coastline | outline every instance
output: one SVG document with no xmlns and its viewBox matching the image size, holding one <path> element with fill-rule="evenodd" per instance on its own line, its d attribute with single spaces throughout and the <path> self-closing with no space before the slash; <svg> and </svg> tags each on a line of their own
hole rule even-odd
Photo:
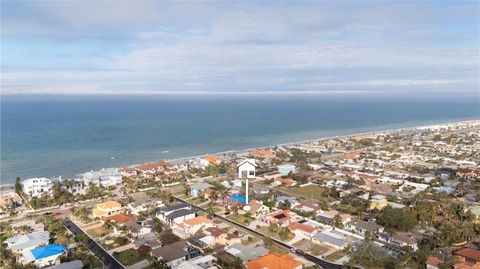
<svg viewBox="0 0 480 269">
<path fill-rule="evenodd" d="M 464 124 L 476 122 L 480 122 L 480 117 L 475 119 L 469 119 L 453 121 L 445 121 L 429 124 L 422 124 L 414 126 L 393 128 L 382 130 L 359 132 L 355 132 L 347 134 L 319 137 L 312 139 L 302 139 L 291 142 L 281 143 L 270 145 L 265 145 L 257 147 L 252 147 L 244 149 L 235 149 L 223 151 L 186 156 L 182 156 L 177 158 L 166 158 L 163 160 L 177 164 L 180 164 L 192 159 L 200 158 L 209 154 L 220 156 L 231 154 L 243 154 L 256 149 L 268 149 L 277 146 L 287 147 L 305 143 L 322 141 L 340 138 L 346 138 L 362 136 L 379 135 L 391 133 L 405 132 L 416 131 L 424 129 L 428 129 L 441 127 L 445 128 L 446 127 L 460 124 Z M 0 192 L 4 192 L 13 189 L 14 182 L 10 183 L 0 184 Z M 126 167 L 133 167 L 146 162 L 150 162 L 159 161 L 160 159 L 119 166 L 113 166 L 117 168 Z M 380 128 L 383 126 L 378 126 L 375 128 Z M 49 177 L 55 177 L 54 175 Z M 65 177 L 69 179 L 69 176 Z"/>
</svg>

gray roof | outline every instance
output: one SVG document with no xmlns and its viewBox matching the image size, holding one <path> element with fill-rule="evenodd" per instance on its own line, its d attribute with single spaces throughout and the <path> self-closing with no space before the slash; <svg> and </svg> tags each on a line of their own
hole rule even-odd
<svg viewBox="0 0 480 269">
<path fill-rule="evenodd" d="M 44 268 L 45 269 L 82 269 L 83 267 L 83 262 L 80 260 L 74 260 L 74 261 L 62 263 L 61 264 L 48 267 Z"/>
<path fill-rule="evenodd" d="M 186 208 L 190 208 L 190 205 L 189 205 L 185 203 L 182 203 L 178 204 L 166 207 L 161 208 L 160 211 L 167 212 L 173 211 Z"/>
<path fill-rule="evenodd" d="M 151 250 L 151 254 L 156 257 L 161 258 L 167 262 L 170 262 L 186 256 L 187 255 L 187 251 L 185 250 L 187 245 L 185 240 L 181 240 L 174 243 L 155 249 Z"/>
<path fill-rule="evenodd" d="M 21 250 L 25 248 L 30 248 L 38 246 L 43 244 L 47 244 L 49 242 L 50 236 L 49 232 L 47 231 L 43 231 L 41 232 L 36 232 L 28 234 L 22 235 L 17 236 L 9 238 L 6 241 L 8 245 L 12 245 L 11 250 L 15 252 Z"/>
<path fill-rule="evenodd" d="M 188 209 L 182 209 L 175 211 L 167 215 L 166 218 L 173 219 L 184 216 L 192 214 L 196 214 L 194 212 Z"/>
<path fill-rule="evenodd" d="M 327 242 L 341 248 L 344 247 L 347 242 L 346 240 L 339 238 L 334 237 L 324 233 L 318 233 L 312 237 L 316 239 L 319 241 L 323 242 Z"/>
<path fill-rule="evenodd" d="M 260 257 L 266 255 L 269 251 L 265 248 L 261 246 L 247 246 L 239 243 L 229 246 L 231 247 L 227 249 L 227 252 L 234 256 L 239 257 L 242 261 L 246 261 Z"/>
<path fill-rule="evenodd" d="M 371 232 L 375 232 L 382 228 L 382 226 L 372 222 L 368 222 L 360 220 L 358 221 L 352 221 L 348 223 L 349 225 L 360 228 L 363 230 L 365 230 Z"/>
<path fill-rule="evenodd" d="M 190 187 L 191 189 L 192 190 L 196 190 L 200 191 L 213 187 L 213 185 L 206 183 L 198 182 L 200 183 L 196 183 L 194 184 Z"/>
</svg>

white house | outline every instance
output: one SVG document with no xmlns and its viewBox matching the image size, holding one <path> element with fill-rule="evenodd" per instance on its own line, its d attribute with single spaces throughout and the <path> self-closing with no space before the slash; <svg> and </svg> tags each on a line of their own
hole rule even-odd
<svg viewBox="0 0 480 269">
<path fill-rule="evenodd" d="M 55 264 L 57 259 L 62 255 L 67 247 L 67 245 L 50 244 L 46 246 L 22 252 L 22 257 L 20 261 L 24 264 L 27 264 L 33 262 L 36 267 L 40 267 L 50 266 Z"/>
<path fill-rule="evenodd" d="M 52 187 L 53 183 L 51 179 L 45 178 L 31 178 L 22 181 L 23 189 L 24 192 L 28 194 L 32 197 L 36 197 L 40 196 L 44 193 L 48 193 Z"/>
<path fill-rule="evenodd" d="M 238 173 L 238 177 L 241 179 L 247 179 L 255 178 L 256 176 L 255 170 L 257 166 L 255 162 L 255 159 L 245 159 L 237 165 Z"/>
<path fill-rule="evenodd" d="M 96 185 L 100 185 L 104 187 L 109 187 L 118 185 L 122 183 L 123 176 L 120 170 L 116 168 L 104 168 L 98 171 L 93 171 L 87 172 L 83 174 L 78 175 L 84 182 L 85 185 L 89 185 L 89 183 Z"/>
</svg>

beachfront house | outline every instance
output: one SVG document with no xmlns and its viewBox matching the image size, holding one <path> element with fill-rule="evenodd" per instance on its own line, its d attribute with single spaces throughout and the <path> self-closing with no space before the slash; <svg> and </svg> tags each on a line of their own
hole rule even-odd
<svg viewBox="0 0 480 269">
<path fill-rule="evenodd" d="M 51 179 L 45 178 L 31 178 L 22 181 L 23 192 L 31 196 L 32 197 L 38 197 L 45 193 L 49 193 L 50 189 L 53 187 L 53 183 Z"/>
<path fill-rule="evenodd" d="M 91 183 L 98 186 L 102 186 L 107 188 L 116 186 L 121 184 L 123 176 L 121 172 L 118 168 L 106 168 L 96 171 L 91 171 L 78 175 L 78 176 L 84 183 L 87 187 Z"/>
</svg>

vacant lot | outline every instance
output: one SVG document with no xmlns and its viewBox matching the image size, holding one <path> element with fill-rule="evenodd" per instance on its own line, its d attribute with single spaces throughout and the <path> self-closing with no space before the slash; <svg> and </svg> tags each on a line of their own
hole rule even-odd
<svg viewBox="0 0 480 269">
<path fill-rule="evenodd" d="M 312 255 L 317 256 L 322 254 L 330 250 L 331 249 L 327 246 L 317 244 L 313 243 L 310 241 L 306 240 L 302 240 L 294 244 L 295 247 L 304 251 L 310 252 Z"/>
<path fill-rule="evenodd" d="M 242 216 L 244 215 L 236 215 L 232 214 L 227 217 L 227 218 L 231 220 L 235 221 L 241 224 L 248 225 L 254 220 L 253 218 Z"/>
<path fill-rule="evenodd" d="M 146 258 L 138 254 L 138 252 L 133 249 L 128 249 L 120 252 L 114 252 L 114 257 L 118 259 L 122 264 L 128 266 L 136 263 Z"/>
<path fill-rule="evenodd" d="M 288 237 L 287 239 L 283 239 L 279 238 L 278 234 L 274 233 L 272 233 L 269 231 L 269 227 L 262 227 L 256 230 L 268 236 L 273 237 L 279 240 L 286 241 L 288 241 L 294 238 L 295 236 L 295 234 L 291 232 L 289 232 Z"/>
<path fill-rule="evenodd" d="M 93 238 L 96 238 L 104 236 L 108 234 L 109 232 L 110 231 L 106 230 L 101 226 L 100 227 L 92 228 L 85 231 Z"/>
<path fill-rule="evenodd" d="M 324 258 L 329 261 L 334 262 L 347 255 L 347 253 L 341 251 L 337 251 L 331 254 L 326 257 Z"/>
<path fill-rule="evenodd" d="M 276 188 L 288 194 L 289 193 L 297 195 L 306 198 L 323 201 L 328 202 L 326 203 L 333 201 L 333 198 L 329 197 L 328 196 L 325 192 L 324 188 L 317 185 L 307 185 L 309 186 L 301 187 L 286 187 L 284 186 Z"/>
</svg>

